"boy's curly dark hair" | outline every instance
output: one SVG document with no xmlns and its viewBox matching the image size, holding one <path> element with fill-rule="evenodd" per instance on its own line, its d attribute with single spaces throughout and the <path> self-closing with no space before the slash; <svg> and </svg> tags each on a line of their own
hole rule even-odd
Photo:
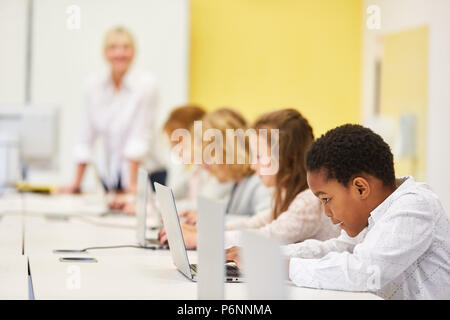
<svg viewBox="0 0 450 320">
<path fill-rule="evenodd" d="M 348 124 L 338 127 L 329 131 L 314 142 L 308 151 L 306 162 L 307 170 L 311 172 L 323 169 L 327 172 L 328 179 L 333 178 L 346 187 L 350 180 L 356 175 L 363 173 L 369 174 L 383 181 L 384 185 L 389 186 L 395 186 L 395 175 L 393 161 L 393 156 L 390 147 L 380 136 L 369 129 L 359 125 Z"/>
</svg>

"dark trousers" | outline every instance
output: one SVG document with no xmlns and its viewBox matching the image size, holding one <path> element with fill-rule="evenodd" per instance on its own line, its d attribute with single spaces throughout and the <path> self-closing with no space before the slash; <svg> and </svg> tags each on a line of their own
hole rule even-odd
<svg viewBox="0 0 450 320">
<path fill-rule="evenodd" d="M 160 170 L 149 173 L 149 180 L 152 187 L 153 192 L 155 192 L 154 183 L 155 182 L 157 182 L 163 185 L 167 184 L 166 183 L 167 174 L 167 170 L 163 169 L 165 170 Z M 101 181 L 105 190 L 108 191 L 119 191 L 117 192 L 124 191 L 124 190 L 121 179 L 121 175 L 119 173 L 118 178 L 117 185 L 115 186 L 111 189 L 107 186 L 103 179 Z"/>
<path fill-rule="evenodd" d="M 149 178 L 150 182 L 153 192 L 155 192 L 154 182 L 160 183 L 160 184 L 164 185 L 166 184 L 167 174 L 167 170 L 164 169 L 164 170 L 155 171 L 149 174 Z"/>
</svg>

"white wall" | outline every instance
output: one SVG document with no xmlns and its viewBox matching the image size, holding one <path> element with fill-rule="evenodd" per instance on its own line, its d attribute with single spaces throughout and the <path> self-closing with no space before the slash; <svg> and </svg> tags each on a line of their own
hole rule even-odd
<svg viewBox="0 0 450 320">
<path fill-rule="evenodd" d="M 365 0 L 363 8 L 364 22 L 367 16 L 365 10 L 370 5 L 378 5 L 381 10 L 381 30 L 370 30 L 364 26 L 363 69 L 363 113 L 364 119 L 368 119 L 372 113 L 373 89 L 373 61 L 376 55 L 377 46 L 376 39 L 381 34 L 390 33 L 420 26 L 428 25 L 430 29 L 429 50 L 429 80 L 427 156 L 427 181 L 439 196 L 448 214 L 450 215 L 450 190 L 449 186 L 450 180 L 450 16 L 450 0 Z"/>
<path fill-rule="evenodd" d="M 187 96 L 188 64 L 188 0 L 182 0 L 47 0 L 34 0 L 33 49 L 31 102 L 36 105 L 56 104 L 61 106 L 59 170 L 51 172 L 30 171 L 30 181 L 49 183 L 70 183 L 73 177 L 74 169 L 72 149 L 75 142 L 82 108 L 82 92 L 83 82 L 90 73 L 102 71 L 107 67 L 103 59 L 102 52 L 103 37 L 107 29 L 115 25 L 124 25 L 132 31 L 137 41 L 137 55 L 134 64 L 135 68 L 151 71 L 157 78 L 160 90 L 159 123 L 164 119 L 171 107 L 186 102 Z M 20 25 L 10 38 L 19 38 L 6 56 L 0 49 L 0 63 L 7 65 L 6 73 L 0 71 L 0 102 L 23 101 L 23 82 L 24 67 L 22 62 L 24 49 L 25 30 L 23 24 L 26 0 L 1 0 L 1 17 L 8 15 L 8 22 L 0 18 L 1 34 L 5 34 L 5 29 L 15 28 Z M 66 12 L 68 7 L 75 4 L 81 9 L 81 29 L 71 29 L 66 26 L 70 15 Z M 17 75 L 19 79 L 14 92 L 10 90 L 6 80 Z M 10 66 L 10 61 L 15 62 L 14 66 Z M 3 11 L 8 8 L 8 14 Z"/>
<path fill-rule="evenodd" d="M 0 104 L 18 104 L 24 102 L 25 94 L 25 83 L 24 79 L 25 69 L 25 52 L 26 18 L 26 0 L 0 0 L 0 92 Z"/>
</svg>

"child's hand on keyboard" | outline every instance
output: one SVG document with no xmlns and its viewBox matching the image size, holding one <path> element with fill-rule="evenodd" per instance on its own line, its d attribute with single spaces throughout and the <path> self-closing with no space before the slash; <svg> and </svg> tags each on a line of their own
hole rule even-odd
<svg viewBox="0 0 450 320">
<path fill-rule="evenodd" d="M 241 264 L 241 253 L 240 255 L 241 248 L 237 246 L 235 246 L 226 250 L 225 254 L 226 256 L 226 261 L 229 262 L 234 262 L 239 269 L 241 269 L 242 265 Z"/>
</svg>

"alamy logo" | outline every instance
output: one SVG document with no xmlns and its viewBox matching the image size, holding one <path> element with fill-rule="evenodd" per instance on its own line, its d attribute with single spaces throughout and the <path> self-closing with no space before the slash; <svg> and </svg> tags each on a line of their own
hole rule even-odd
<svg viewBox="0 0 450 320">
<path fill-rule="evenodd" d="M 77 5 L 71 5 L 66 8 L 66 14 L 68 15 L 66 21 L 66 26 L 68 30 L 77 30 L 81 29 L 81 8 Z"/>
<path fill-rule="evenodd" d="M 370 5 L 369 7 L 368 5 L 366 12 L 368 16 L 367 17 L 366 25 L 369 30 L 377 30 L 381 29 L 381 9 L 379 6 L 375 5 Z"/>
<path fill-rule="evenodd" d="M 80 267 L 78 266 L 72 265 L 67 268 L 67 274 L 69 275 L 66 280 L 66 288 L 69 290 L 79 290 L 81 287 L 81 274 Z"/>
<path fill-rule="evenodd" d="M 193 138 L 190 131 L 185 129 L 176 129 L 170 137 L 171 141 L 177 143 L 172 149 L 172 161 L 185 164 L 195 164 L 199 165 L 204 164 L 210 165 L 215 164 L 256 164 L 257 160 L 262 165 L 261 170 L 261 174 L 266 175 L 271 175 L 278 172 L 279 164 L 279 129 L 261 129 L 257 130 L 253 129 L 227 129 L 224 134 L 221 130 L 210 128 L 204 131 L 202 121 L 195 121 L 193 128 Z"/>
<path fill-rule="evenodd" d="M 381 272 L 379 266 L 375 265 L 371 265 L 367 267 L 366 271 L 369 275 L 369 276 L 367 280 L 367 289 L 370 291 L 375 291 L 380 290 L 381 287 L 380 282 Z"/>
</svg>

